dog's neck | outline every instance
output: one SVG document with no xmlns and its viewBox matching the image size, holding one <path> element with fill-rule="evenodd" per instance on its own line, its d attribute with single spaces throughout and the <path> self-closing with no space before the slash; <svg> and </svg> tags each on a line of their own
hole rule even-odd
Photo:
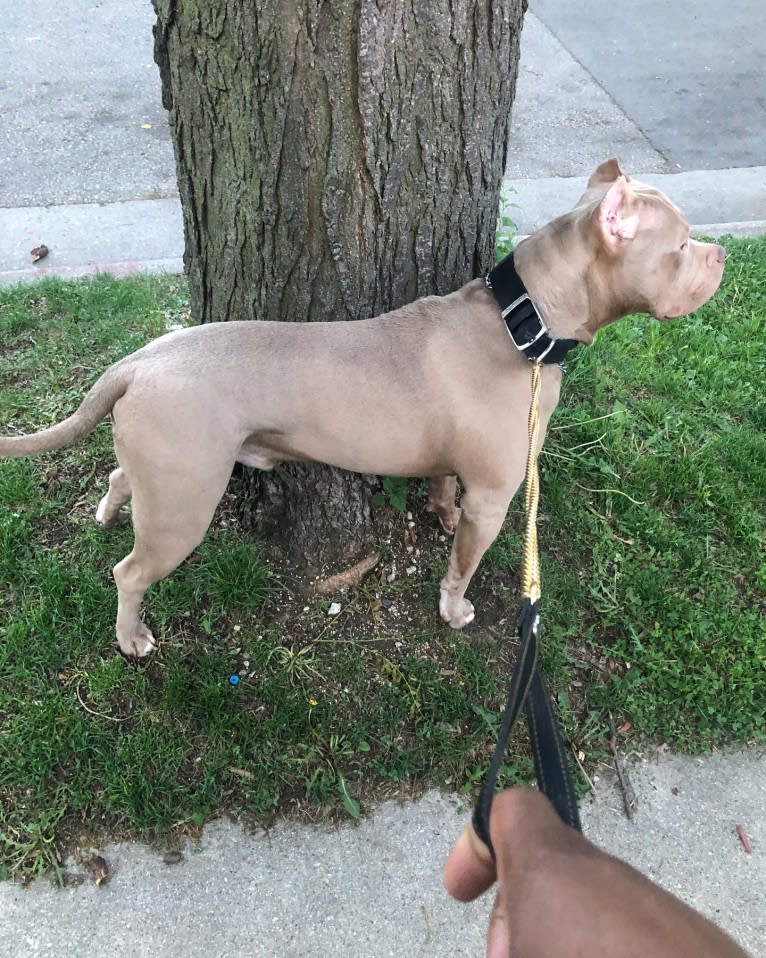
<svg viewBox="0 0 766 958">
<path fill-rule="evenodd" d="M 547 364 L 561 364 L 571 349 L 578 344 L 578 340 L 570 338 L 557 338 L 552 336 L 523 283 L 515 267 L 514 255 L 510 254 L 498 263 L 487 273 L 486 284 L 496 299 L 510 336 L 519 351 L 532 361 Z"/>
<path fill-rule="evenodd" d="M 592 216 L 580 208 L 565 214 L 519 243 L 514 252 L 514 261 L 518 272 L 545 323 L 556 338 L 572 338 L 590 346 L 597 330 L 629 313 L 631 309 L 625 304 L 618 304 L 601 286 L 597 264 L 599 248 L 594 238 Z"/>
</svg>

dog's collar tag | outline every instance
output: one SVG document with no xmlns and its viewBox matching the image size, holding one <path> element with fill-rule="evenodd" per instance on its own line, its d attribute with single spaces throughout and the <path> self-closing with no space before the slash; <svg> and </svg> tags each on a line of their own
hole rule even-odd
<svg viewBox="0 0 766 958">
<path fill-rule="evenodd" d="M 532 361 L 548 364 L 560 364 L 570 350 L 579 344 L 579 340 L 567 339 L 553 339 L 515 268 L 512 254 L 510 254 L 485 275 L 486 284 L 496 298 L 509 334 L 516 348 Z"/>
</svg>

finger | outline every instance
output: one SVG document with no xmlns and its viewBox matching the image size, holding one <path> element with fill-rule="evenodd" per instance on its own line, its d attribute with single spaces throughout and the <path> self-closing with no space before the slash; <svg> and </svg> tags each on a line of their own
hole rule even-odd
<svg viewBox="0 0 766 958">
<path fill-rule="evenodd" d="M 453 847 L 445 865 L 443 876 L 445 888 L 452 897 L 460 901 L 472 901 L 493 884 L 496 876 L 495 866 L 488 848 L 478 837 L 470 824 L 464 830 Z"/>
<path fill-rule="evenodd" d="M 487 958 L 510 958 L 510 930 L 508 925 L 507 916 L 504 905 L 504 895 L 499 887 L 495 900 L 487 932 L 487 943 L 486 954 Z"/>
</svg>

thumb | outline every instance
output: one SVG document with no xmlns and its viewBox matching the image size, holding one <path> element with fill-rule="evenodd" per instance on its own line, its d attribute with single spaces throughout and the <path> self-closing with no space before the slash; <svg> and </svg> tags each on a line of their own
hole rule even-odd
<svg viewBox="0 0 766 958">
<path fill-rule="evenodd" d="M 495 865 L 488 848 L 479 838 L 470 824 L 464 830 L 453 847 L 445 865 L 443 876 L 444 885 L 448 893 L 458 901 L 466 902 L 474 900 L 494 883 L 496 876 Z"/>
</svg>

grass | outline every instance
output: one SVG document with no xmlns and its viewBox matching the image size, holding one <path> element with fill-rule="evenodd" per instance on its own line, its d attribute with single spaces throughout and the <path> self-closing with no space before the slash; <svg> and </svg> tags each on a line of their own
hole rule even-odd
<svg viewBox="0 0 766 958">
<path fill-rule="evenodd" d="M 629 718 L 644 737 L 691 749 L 727 742 L 763 741 L 766 731 L 766 515 L 766 240 L 729 242 L 730 260 L 721 292 L 689 321 L 661 324 L 629 319 L 604 333 L 592 349 L 582 352 L 568 379 L 566 407 L 556 419 L 545 459 L 545 504 L 556 538 L 546 535 L 549 634 L 558 638 L 558 655 L 578 671 L 589 672 L 596 654 L 606 663 L 604 681 L 590 682 L 583 696 L 586 707 L 601 715 L 606 708 Z"/>
<path fill-rule="evenodd" d="M 434 784 L 470 791 L 485 769 L 507 675 L 518 556 L 522 508 L 515 502 L 503 533 L 483 562 L 475 587 L 480 622 L 462 635 L 440 626 L 432 612 L 448 545 L 415 506 L 417 573 L 388 582 L 388 572 L 413 560 L 405 550 L 406 513 L 382 509 L 384 567 L 343 600 L 341 615 L 327 617 L 328 602 L 304 597 L 302 584 L 276 554 L 250 541 L 238 525 L 233 485 L 201 550 L 148 596 L 150 625 L 161 640 L 160 651 L 138 668 L 116 654 L 113 636 L 115 597 L 109 570 L 130 548 L 130 528 L 103 531 L 91 521 L 112 461 L 109 427 L 105 423 L 80 447 L 27 460 L 0 461 L 0 868 L 21 878 L 61 866 L 67 849 L 107 834 L 172 842 L 222 811 L 266 824 L 277 813 L 357 815 L 371 801 Z M 660 742 L 689 750 L 766 740 L 766 562 L 764 550 L 766 241 L 730 241 L 725 285 L 715 300 L 691 319 L 665 324 L 631 318 L 603 332 L 593 347 L 574 354 L 543 458 L 544 657 L 569 738 L 589 757 L 599 756 L 614 716 L 625 749 Z M 0 421 L 4 433 L 39 428 L 68 414 L 104 366 L 187 316 L 183 286 L 177 279 L 97 279 L 0 290 Z M 520 738 L 505 770 L 506 780 L 528 780 L 531 768 Z"/>
</svg>

